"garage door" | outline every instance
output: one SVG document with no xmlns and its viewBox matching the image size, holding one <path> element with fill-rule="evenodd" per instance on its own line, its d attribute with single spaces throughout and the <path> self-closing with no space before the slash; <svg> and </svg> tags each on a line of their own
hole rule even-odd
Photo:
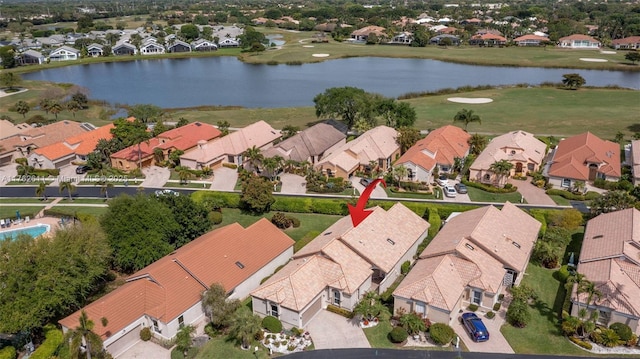
<svg viewBox="0 0 640 359">
<path fill-rule="evenodd" d="M 60 168 L 71 164 L 75 158 L 76 157 L 71 157 L 67 159 L 66 159 L 55 164 L 55 167 L 59 169 Z"/>
<path fill-rule="evenodd" d="M 318 313 L 319 313 L 322 308 L 322 297 L 319 297 L 302 315 L 302 325 L 303 327 L 307 325 L 310 320 Z"/>
<path fill-rule="evenodd" d="M 140 332 L 143 326 L 139 325 L 129 332 L 108 346 L 107 349 L 112 355 L 114 357 L 116 357 L 140 341 Z"/>
</svg>

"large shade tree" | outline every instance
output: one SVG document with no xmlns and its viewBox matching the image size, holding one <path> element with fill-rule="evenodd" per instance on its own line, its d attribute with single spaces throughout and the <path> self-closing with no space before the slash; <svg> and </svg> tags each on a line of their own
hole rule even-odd
<svg viewBox="0 0 640 359">
<path fill-rule="evenodd" d="M 218 329 L 226 328 L 230 325 L 233 318 L 233 315 L 241 305 L 240 301 L 237 299 L 229 299 L 226 291 L 222 285 L 218 283 L 215 283 L 206 291 L 202 295 L 202 306 L 207 316 L 214 327 Z"/>
</svg>

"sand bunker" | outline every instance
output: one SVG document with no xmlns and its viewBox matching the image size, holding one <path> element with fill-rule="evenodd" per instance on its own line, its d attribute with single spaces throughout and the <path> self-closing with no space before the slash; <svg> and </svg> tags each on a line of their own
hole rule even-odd
<svg viewBox="0 0 640 359">
<path fill-rule="evenodd" d="M 493 100 L 489 98 L 470 98 L 456 97 L 452 97 L 447 99 L 448 101 L 456 103 L 473 104 L 481 104 L 493 102 Z"/>
<path fill-rule="evenodd" d="M 615 54 L 618 52 L 614 51 L 600 51 L 601 54 Z"/>
<path fill-rule="evenodd" d="M 303 45 L 304 48 L 312 48 L 315 46 L 311 45 Z"/>
<path fill-rule="evenodd" d="M 609 61 L 605 59 L 593 58 L 580 58 L 579 60 L 587 62 L 607 62 Z"/>
<path fill-rule="evenodd" d="M 313 57 L 329 57 L 330 55 L 331 54 L 315 53 L 317 54 L 312 54 Z"/>
</svg>

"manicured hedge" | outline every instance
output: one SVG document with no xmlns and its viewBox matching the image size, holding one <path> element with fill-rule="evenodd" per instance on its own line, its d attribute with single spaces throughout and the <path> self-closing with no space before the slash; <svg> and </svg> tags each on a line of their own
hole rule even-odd
<svg viewBox="0 0 640 359">
<path fill-rule="evenodd" d="M 48 359 L 53 356 L 54 356 L 59 347 L 63 342 L 63 336 L 62 331 L 58 329 L 53 325 L 48 325 L 44 327 L 45 335 L 45 339 L 43 343 L 34 351 L 30 358 L 31 359 Z"/>
<path fill-rule="evenodd" d="M 405 341 L 407 339 L 408 335 L 407 330 L 406 330 L 402 327 L 394 327 L 389 334 L 389 339 L 394 343 L 401 343 Z"/>
<path fill-rule="evenodd" d="M 0 359 L 16 359 L 17 357 L 17 353 L 15 348 L 11 346 L 8 346 L 0 350 Z"/>
<path fill-rule="evenodd" d="M 569 338 L 571 341 L 579 346 L 588 350 L 590 350 L 592 349 L 592 345 L 589 343 L 581 340 L 581 339 L 574 337 L 569 337 Z"/>
<path fill-rule="evenodd" d="M 432 239 L 436 236 L 440 229 L 442 224 L 442 220 L 440 216 L 439 215 L 439 211 L 437 208 L 433 207 L 428 207 L 428 221 L 430 224 L 430 226 L 428 230 L 428 235 L 430 239 Z"/>
<path fill-rule="evenodd" d="M 219 202 L 220 206 L 226 208 L 240 208 L 240 194 L 236 193 L 226 192 L 204 191 L 195 191 L 191 196 L 194 201 L 198 203 Z"/>
<path fill-rule="evenodd" d="M 511 193 L 517 191 L 517 186 L 510 186 L 512 187 L 505 186 L 505 188 L 501 188 L 492 186 L 477 182 L 474 182 L 463 180 L 462 183 L 469 187 L 473 187 L 476 188 L 492 193 Z"/>
<path fill-rule="evenodd" d="M 633 333 L 630 327 L 627 324 L 617 322 L 612 324 L 608 327 L 611 329 L 619 336 L 620 340 L 624 341 L 625 342 L 629 341 L 632 337 Z"/>
<path fill-rule="evenodd" d="M 266 329 L 268 332 L 273 333 L 280 333 L 282 330 L 282 323 L 276 317 L 270 316 L 266 316 L 262 321 L 262 327 Z"/>
<path fill-rule="evenodd" d="M 152 335 L 151 331 L 149 327 L 144 327 L 140 332 L 140 339 L 144 341 L 148 341 L 151 339 Z"/>
<path fill-rule="evenodd" d="M 557 195 L 569 200 L 582 201 L 588 200 L 592 200 L 599 197 L 601 195 L 594 191 L 590 191 L 583 195 L 573 193 L 569 191 L 557 189 L 548 189 L 546 192 L 547 195 Z"/>
<path fill-rule="evenodd" d="M 533 217 L 541 223 L 541 225 L 538 236 L 539 238 L 543 238 L 546 232 L 547 226 L 546 216 L 541 211 L 537 210 L 531 210 L 530 213 Z"/>
<path fill-rule="evenodd" d="M 285 197 L 277 197 L 275 202 L 272 204 L 271 209 L 273 211 L 291 212 L 300 213 L 313 213 L 312 200 L 311 198 Z"/>
<path fill-rule="evenodd" d="M 326 309 L 331 312 L 338 314 L 347 318 L 350 319 L 354 317 L 354 314 L 350 311 L 346 309 L 335 306 L 330 304 L 331 305 L 328 305 Z"/>
<path fill-rule="evenodd" d="M 430 327 L 429 331 L 431 339 L 438 345 L 445 345 L 450 343 L 453 339 L 455 335 L 453 328 L 446 324 L 442 323 L 435 323 Z"/>
</svg>

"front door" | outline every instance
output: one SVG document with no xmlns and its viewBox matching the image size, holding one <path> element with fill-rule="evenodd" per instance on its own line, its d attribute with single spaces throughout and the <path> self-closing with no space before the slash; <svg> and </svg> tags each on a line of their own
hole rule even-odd
<svg viewBox="0 0 640 359">
<path fill-rule="evenodd" d="M 515 172 L 518 173 L 522 173 L 523 169 L 523 166 L 521 162 L 517 162 L 515 168 L 516 168 Z"/>
</svg>

